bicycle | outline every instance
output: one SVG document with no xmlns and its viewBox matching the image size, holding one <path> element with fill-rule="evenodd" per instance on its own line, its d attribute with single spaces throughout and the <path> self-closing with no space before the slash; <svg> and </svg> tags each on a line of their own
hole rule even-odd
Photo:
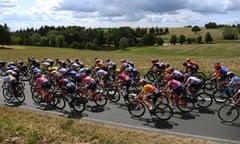
<svg viewBox="0 0 240 144">
<path fill-rule="evenodd" d="M 214 91 L 212 96 L 215 102 L 220 103 L 226 103 L 233 95 L 235 89 L 234 88 L 226 87 L 228 86 L 224 86 L 220 89 L 217 89 Z"/>
<path fill-rule="evenodd" d="M 166 91 L 161 91 L 160 94 L 160 98 L 159 96 L 161 103 L 165 103 L 169 105 L 171 105 L 168 103 L 172 103 L 171 104 L 173 108 L 174 109 L 178 108 L 178 110 L 184 113 L 187 113 L 193 110 L 194 108 L 194 104 L 193 100 L 185 95 L 185 93 L 182 93 L 181 96 L 179 96 L 173 93 L 173 91 L 169 91 L 165 90 Z"/>
<path fill-rule="evenodd" d="M 238 119 L 239 117 L 240 109 L 240 105 L 233 106 L 230 104 L 225 104 L 221 106 L 218 110 L 218 115 L 219 119 L 220 119 L 224 122 L 232 122 Z"/>
<path fill-rule="evenodd" d="M 0 61 L 0 76 L 5 76 L 6 74 L 6 66 L 5 68 L 6 62 L 4 61 Z"/>
<path fill-rule="evenodd" d="M 47 102 L 47 103 L 52 105 L 51 101 L 52 99 L 52 97 L 53 89 L 43 90 L 45 89 L 34 87 L 33 86 L 31 90 L 32 96 L 33 101 L 37 104 L 39 104 L 43 102 Z"/>
<path fill-rule="evenodd" d="M 82 99 L 82 97 L 85 97 L 87 99 L 86 103 L 89 101 L 87 100 L 93 101 L 97 106 L 105 106 L 107 104 L 108 100 L 107 96 L 105 95 L 101 92 L 96 92 L 94 97 L 89 91 L 83 88 L 79 88 L 76 92 L 76 97 L 79 97 L 77 98 Z M 88 97 L 93 97 L 93 99 L 92 99 Z"/>
<path fill-rule="evenodd" d="M 191 91 L 189 91 L 185 88 L 184 87 L 184 91 L 183 91 L 187 97 L 189 97 L 193 102 L 195 107 L 195 105 L 196 105 L 201 108 L 207 108 L 211 106 L 213 102 L 213 99 L 211 95 L 206 92 L 201 90 L 201 88 L 193 88 L 193 90 L 196 95 L 196 99 L 194 99 L 190 92 Z"/>
<path fill-rule="evenodd" d="M 156 105 L 151 111 L 143 99 L 143 97 L 142 97 L 130 102 L 128 106 L 128 111 L 132 116 L 136 117 L 140 117 L 144 115 L 146 111 L 146 107 L 151 115 L 155 115 L 158 119 L 163 120 L 165 121 L 170 119 L 173 115 L 173 111 L 171 107 L 167 104 L 159 102 L 160 103 L 156 103 Z"/>
<path fill-rule="evenodd" d="M 65 90 L 61 89 L 57 89 L 59 90 L 55 90 L 52 97 L 52 102 L 51 102 L 56 108 L 61 110 L 65 108 L 67 102 L 71 108 L 73 108 L 74 111 L 78 113 L 82 113 L 86 108 L 87 99 L 83 97 L 76 96 L 76 94 L 68 94 Z M 67 95 L 68 97 L 65 96 Z"/>
<path fill-rule="evenodd" d="M 2 93 L 4 98 L 8 101 L 12 101 L 12 100 L 16 99 L 18 103 L 22 104 L 25 100 L 24 87 L 20 87 L 22 86 L 18 84 L 16 86 L 12 87 L 8 84 L 6 83 L 7 84 L 3 85 L 2 89 L 3 87 L 3 89 Z"/>
</svg>

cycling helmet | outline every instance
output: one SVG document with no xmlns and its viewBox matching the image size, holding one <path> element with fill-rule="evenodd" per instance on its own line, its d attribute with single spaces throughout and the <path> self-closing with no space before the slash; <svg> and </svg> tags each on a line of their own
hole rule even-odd
<svg viewBox="0 0 240 144">
<path fill-rule="evenodd" d="M 41 77 L 42 74 L 39 72 L 37 72 L 36 75 L 37 78 Z"/>
<path fill-rule="evenodd" d="M 110 62 L 110 59 L 105 60 L 108 62 Z"/>
<path fill-rule="evenodd" d="M 120 67 L 119 69 L 118 67 L 115 71 L 116 73 L 120 73 L 121 71 Z"/>
<path fill-rule="evenodd" d="M 168 80 L 172 80 L 173 79 L 173 75 L 171 74 L 166 74 L 165 79 Z"/>
<path fill-rule="evenodd" d="M 190 58 L 186 58 L 187 63 L 188 62 L 192 60 Z"/>
<path fill-rule="evenodd" d="M 100 70 L 100 67 L 96 66 L 95 69 L 96 71 Z"/>
<path fill-rule="evenodd" d="M 215 69 L 219 69 L 221 66 L 220 62 L 216 62 L 214 65 L 214 67 Z"/>
<path fill-rule="evenodd" d="M 230 71 L 228 73 L 227 71 L 227 76 L 234 76 L 234 73 Z"/>
<path fill-rule="evenodd" d="M 174 70 L 174 68 L 172 67 L 170 67 L 165 70 L 167 73 L 172 73 Z"/>
<path fill-rule="evenodd" d="M 184 66 L 187 66 L 187 63 L 186 62 L 182 62 L 183 67 Z"/>
<path fill-rule="evenodd" d="M 140 79 L 139 82 L 139 84 L 144 85 L 146 82 L 146 80 L 144 79 Z"/>
<path fill-rule="evenodd" d="M 60 79 L 59 82 L 60 85 L 63 85 L 64 83 L 64 79 Z"/>
<path fill-rule="evenodd" d="M 155 59 L 154 58 L 151 62 L 153 63 L 151 64 L 154 64 L 158 61 Z"/>
<path fill-rule="evenodd" d="M 82 78 L 84 78 L 88 75 L 85 73 L 81 73 L 80 76 Z"/>
<path fill-rule="evenodd" d="M 121 59 L 120 61 L 121 63 L 125 63 L 126 61 L 126 59 Z"/>
</svg>

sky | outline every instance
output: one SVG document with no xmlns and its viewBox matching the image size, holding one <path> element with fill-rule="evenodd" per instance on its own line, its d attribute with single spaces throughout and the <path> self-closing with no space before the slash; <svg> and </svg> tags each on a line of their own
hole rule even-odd
<svg viewBox="0 0 240 144">
<path fill-rule="evenodd" d="M 218 24 L 226 24 L 230 25 L 235 24 L 240 24 L 240 0 L 0 0 L 0 24 L 7 24 L 11 31 L 29 28 L 39 28 L 46 25 L 51 26 L 82 26 L 88 28 L 121 27 L 119 26 L 142 27 L 183 27 L 189 25 L 203 26 L 210 22 L 215 22 Z"/>
</svg>

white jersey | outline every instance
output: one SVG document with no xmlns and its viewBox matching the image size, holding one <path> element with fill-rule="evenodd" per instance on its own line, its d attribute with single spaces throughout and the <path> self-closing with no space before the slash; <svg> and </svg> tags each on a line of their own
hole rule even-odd
<svg viewBox="0 0 240 144">
<path fill-rule="evenodd" d="M 186 84 L 192 84 L 196 85 L 202 83 L 202 80 L 196 77 L 192 76 L 191 76 L 187 79 Z"/>
</svg>

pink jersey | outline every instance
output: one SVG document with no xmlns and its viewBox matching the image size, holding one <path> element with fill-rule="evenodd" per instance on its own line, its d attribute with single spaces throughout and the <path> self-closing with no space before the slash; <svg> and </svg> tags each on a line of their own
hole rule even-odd
<svg viewBox="0 0 240 144">
<path fill-rule="evenodd" d="M 124 80 L 128 80 L 129 78 L 126 74 L 122 73 L 121 73 L 119 75 L 118 73 L 118 77 L 117 75 L 118 79 Z"/>
<path fill-rule="evenodd" d="M 82 81 L 82 83 L 87 84 L 95 83 L 95 80 L 89 76 L 85 77 Z"/>
<path fill-rule="evenodd" d="M 171 88 L 175 89 L 179 87 L 182 86 L 181 82 L 178 81 L 173 79 L 174 80 L 170 80 L 167 84 L 168 87 L 173 87 Z"/>
<path fill-rule="evenodd" d="M 38 79 L 37 77 L 36 83 L 43 85 L 47 80 L 47 79 L 43 77 L 39 77 Z"/>
</svg>

